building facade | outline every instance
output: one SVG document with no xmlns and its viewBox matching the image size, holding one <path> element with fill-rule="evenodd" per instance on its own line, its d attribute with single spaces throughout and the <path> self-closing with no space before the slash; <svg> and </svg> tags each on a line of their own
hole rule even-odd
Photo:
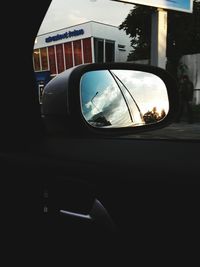
<svg viewBox="0 0 200 267">
<path fill-rule="evenodd" d="M 41 81 L 45 83 L 53 77 L 63 71 L 74 66 L 86 63 L 120 62 L 125 62 L 131 49 L 129 36 L 126 35 L 124 31 L 118 29 L 117 27 L 93 21 L 92 21 L 66 28 L 37 36 L 34 47 L 33 56 L 33 63 L 37 82 L 40 83 Z"/>
</svg>

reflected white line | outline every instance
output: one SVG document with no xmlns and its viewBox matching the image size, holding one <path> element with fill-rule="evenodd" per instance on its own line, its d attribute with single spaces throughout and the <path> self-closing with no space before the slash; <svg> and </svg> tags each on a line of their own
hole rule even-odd
<svg viewBox="0 0 200 267">
<path fill-rule="evenodd" d="M 90 220 L 92 219 L 90 215 L 87 215 L 76 213 L 63 210 L 60 210 L 60 213 L 70 216 L 83 219 Z"/>
</svg>

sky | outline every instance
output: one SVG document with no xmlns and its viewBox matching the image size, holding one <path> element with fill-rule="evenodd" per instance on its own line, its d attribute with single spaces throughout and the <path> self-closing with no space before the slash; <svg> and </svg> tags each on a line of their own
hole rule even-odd
<svg viewBox="0 0 200 267">
<path fill-rule="evenodd" d="M 125 3 L 108 0 L 52 0 L 51 4 L 48 10 L 38 33 L 38 34 L 42 34 L 56 30 L 76 25 L 85 22 L 92 20 L 113 25 L 118 27 L 124 20 L 134 5 L 130 3 Z M 170 6 L 187 8 L 191 0 L 154 0 L 153 2 L 162 4 L 163 3 L 170 3 Z M 140 1 L 143 2 L 149 3 L 153 0 Z M 132 2 L 132 0 L 129 1 Z"/>
<path fill-rule="evenodd" d="M 133 4 L 123 3 L 119 3 L 114 1 L 108 0 L 52 0 L 52 2 L 41 25 L 39 30 L 38 35 L 68 27 L 76 25 L 85 22 L 93 20 L 104 23 L 113 25 L 118 27 L 122 23 L 130 11 L 134 6 Z"/>
</svg>

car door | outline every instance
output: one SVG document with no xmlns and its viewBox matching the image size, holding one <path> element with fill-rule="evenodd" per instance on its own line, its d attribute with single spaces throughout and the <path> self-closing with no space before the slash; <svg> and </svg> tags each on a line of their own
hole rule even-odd
<svg viewBox="0 0 200 267">
<path fill-rule="evenodd" d="M 199 232 L 199 220 L 198 216 L 199 198 L 198 188 L 199 178 L 197 169 L 198 161 L 199 140 L 154 140 L 149 138 L 141 139 L 130 137 L 83 137 L 77 133 L 73 136 L 47 135 L 41 117 L 32 62 L 32 51 L 35 38 L 50 1 L 35 1 L 31 6 L 18 1 L 14 6 L 18 10 L 17 14 L 12 14 L 15 19 L 15 27 L 19 27 L 23 41 L 23 53 L 19 53 L 22 43 L 15 42 L 15 53 L 4 60 L 5 66 L 12 61 L 12 72 L 5 70 L 4 78 L 8 83 L 8 87 L 3 90 L 2 103 L 3 117 L 2 121 L 1 156 L 1 175 L 5 183 L 3 187 L 5 195 L 4 202 L 6 223 L 9 228 L 8 237 L 12 238 L 15 249 L 23 247 L 23 251 L 34 258 L 35 244 L 40 248 L 44 261 L 55 255 L 65 261 L 64 255 L 69 255 L 72 251 L 80 255 L 78 251 L 83 249 L 85 258 L 90 258 L 89 248 L 98 255 L 102 252 L 101 260 L 106 255 L 113 256 L 124 251 L 132 258 L 132 254 L 151 252 L 154 260 L 157 256 L 155 250 L 161 253 L 165 249 L 164 258 L 168 252 L 171 256 L 178 246 L 187 247 L 193 244 L 192 237 L 196 239 Z M 9 35 L 3 50 L 13 49 L 13 36 Z M 23 66 L 23 76 L 19 66 Z M 168 243 L 172 251 L 168 251 Z M 195 190 L 190 184 L 195 184 Z M 24 244 L 30 244 L 30 249 Z M 197 248 L 194 244 L 194 254 Z M 18 40 L 18 34 L 14 36 Z M 18 244 L 21 238 L 22 244 Z M 28 26 L 28 31 L 24 28 Z"/>
</svg>

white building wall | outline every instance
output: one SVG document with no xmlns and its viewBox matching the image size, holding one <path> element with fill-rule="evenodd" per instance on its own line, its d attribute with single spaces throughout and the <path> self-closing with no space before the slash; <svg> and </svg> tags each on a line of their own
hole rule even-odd
<svg viewBox="0 0 200 267">
<path fill-rule="evenodd" d="M 117 27 L 105 24 L 92 21 L 66 28 L 60 30 L 37 36 L 34 47 L 34 49 L 46 47 L 50 46 L 78 40 L 91 37 L 115 41 L 115 61 L 118 62 L 126 62 L 127 60 L 128 54 L 130 53 L 131 49 L 130 43 L 130 39 L 123 30 L 119 30 Z M 44 40 L 49 37 L 55 36 L 58 34 L 63 34 L 66 32 L 77 30 L 81 30 L 79 29 L 84 29 L 84 34 L 78 36 L 66 38 L 60 40 L 49 42 L 49 43 Z M 125 45 L 124 50 L 126 51 L 121 51 L 118 47 L 118 45 Z"/>
</svg>

